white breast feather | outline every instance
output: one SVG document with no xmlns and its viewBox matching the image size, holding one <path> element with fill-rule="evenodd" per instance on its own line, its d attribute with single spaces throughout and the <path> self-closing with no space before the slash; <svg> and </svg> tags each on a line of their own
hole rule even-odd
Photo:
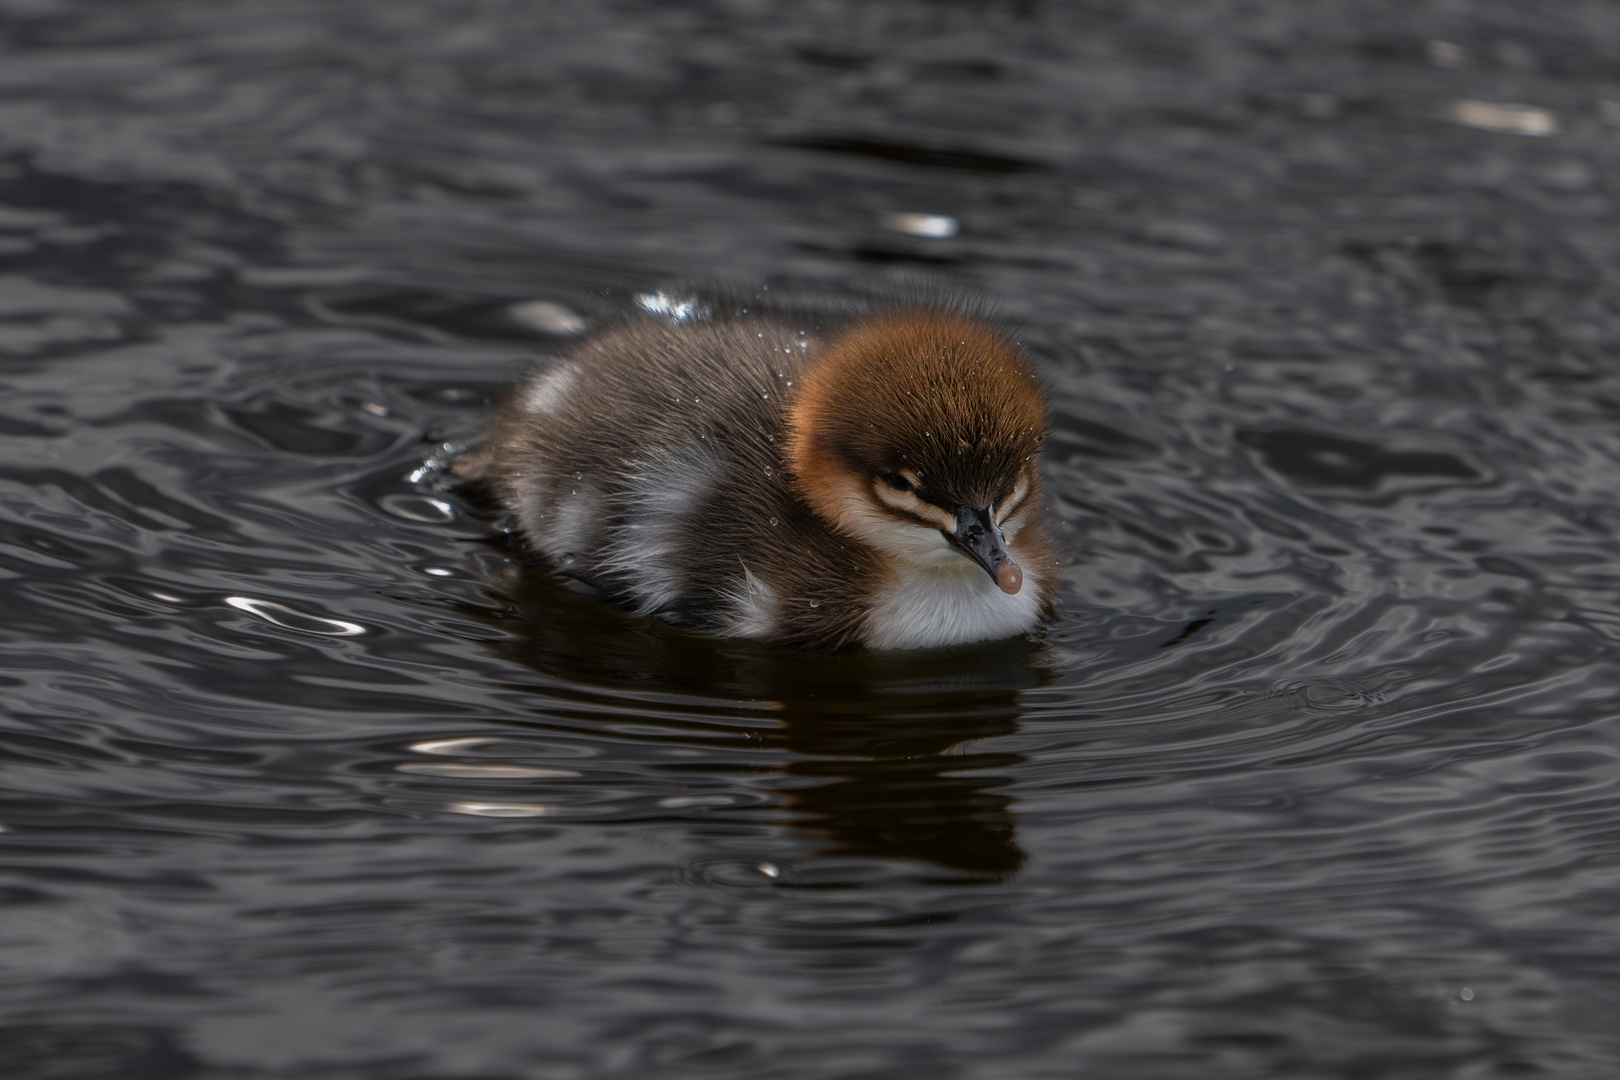
<svg viewBox="0 0 1620 1080">
<path fill-rule="evenodd" d="M 524 406 L 531 412 L 542 413 L 554 413 L 558 412 L 568 392 L 577 380 L 579 374 L 577 366 L 571 363 L 556 366 L 540 373 L 531 380 L 523 393 Z"/>
<path fill-rule="evenodd" d="M 659 456 L 645 463 L 626 479 L 626 490 L 616 501 L 624 521 L 610 530 L 602 555 L 602 571 L 622 579 L 634 597 L 633 609 L 642 614 L 651 614 L 672 604 L 680 596 L 679 552 L 690 514 L 701 504 L 719 474 L 720 460 L 706 442 L 693 442 L 681 453 Z"/>
<path fill-rule="evenodd" d="M 558 489 L 550 504 L 546 518 L 537 529 L 531 529 L 531 533 L 543 553 L 554 563 L 560 566 L 569 562 L 570 557 L 585 552 L 590 544 L 595 526 L 602 520 L 602 501 L 599 489 L 588 480 L 558 481 Z"/>
<path fill-rule="evenodd" d="M 536 543 L 548 528 L 548 510 L 550 502 L 545 489 L 546 480 L 532 476 L 523 476 L 515 482 L 514 502 L 511 508 L 527 536 Z"/>
<path fill-rule="evenodd" d="M 732 623 L 721 632 L 723 636 L 757 639 L 766 639 L 775 631 L 780 600 L 777 592 L 769 585 L 744 568 L 742 578 L 728 596 L 733 606 Z"/>
<path fill-rule="evenodd" d="M 1018 595 L 1004 594 L 984 570 L 958 557 L 955 564 L 939 568 L 903 567 L 875 598 L 870 608 L 865 635 L 866 645 L 880 649 L 922 648 L 1004 638 L 1032 629 L 1040 615 L 1039 588 L 1028 577 Z"/>
</svg>

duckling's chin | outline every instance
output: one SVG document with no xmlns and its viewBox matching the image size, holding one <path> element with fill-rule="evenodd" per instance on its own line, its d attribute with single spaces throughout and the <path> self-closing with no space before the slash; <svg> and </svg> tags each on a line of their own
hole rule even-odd
<svg viewBox="0 0 1620 1080">
<path fill-rule="evenodd" d="M 872 597 L 863 641 L 876 649 L 905 649 L 945 646 L 1011 637 L 1031 630 L 1039 621 L 1042 605 L 1039 588 L 1027 585 L 1014 595 L 1004 592 L 982 567 L 953 551 L 950 562 L 930 565 L 897 564 Z"/>
</svg>

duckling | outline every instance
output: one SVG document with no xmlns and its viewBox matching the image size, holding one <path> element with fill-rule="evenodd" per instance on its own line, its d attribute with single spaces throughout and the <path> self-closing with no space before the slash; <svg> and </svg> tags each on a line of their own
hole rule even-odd
<svg viewBox="0 0 1620 1080">
<path fill-rule="evenodd" d="M 482 438 L 453 468 L 461 478 L 492 493 L 532 547 L 562 573 L 589 583 L 626 608 L 696 630 L 802 648 L 922 648 L 1009 637 L 1031 630 L 1049 608 L 1060 574 L 1041 519 L 1038 453 L 1047 428 L 1047 401 L 1041 382 L 1016 344 L 979 318 L 950 308 L 922 306 L 882 310 L 822 336 L 766 316 L 680 322 L 644 318 L 607 329 L 517 386 L 497 409 Z"/>
</svg>

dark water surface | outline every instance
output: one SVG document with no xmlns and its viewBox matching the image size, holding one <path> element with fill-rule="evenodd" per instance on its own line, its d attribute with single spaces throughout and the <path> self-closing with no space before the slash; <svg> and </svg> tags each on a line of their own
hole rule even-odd
<svg viewBox="0 0 1620 1080">
<path fill-rule="evenodd" d="M 510 1080 L 514 1078 L 1467 1078 L 1620 1076 L 1620 7 L 1607 3 L 639 2 L 0 0 L 0 1075 L 53 1080 Z M 934 656 L 798 656 L 696 638 L 587 604 L 528 572 L 432 467 L 518 370 L 673 279 L 721 276 L 799 298 L 863 295 L 898 270 L 993 296 L 1048 372 L 1059 402 L 1047 474 L 1070 565 L 1059 618 L 1041 638 Z"/>
</svg>

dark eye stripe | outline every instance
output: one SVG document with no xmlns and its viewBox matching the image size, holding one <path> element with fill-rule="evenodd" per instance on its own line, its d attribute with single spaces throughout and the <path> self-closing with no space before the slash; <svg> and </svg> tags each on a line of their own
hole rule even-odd
<svg viewBox="0 0 1620 1080">
<path fill-rule="evenodd" d="M 1027 485 L 1018 499 L 1009 506 L 1004 508 L 999 506 L 996 508 L 995 515 L 998 521 L 1006 521 L 1019 511 L 1028 500 L 1033 485 Z"/>
</svg>

